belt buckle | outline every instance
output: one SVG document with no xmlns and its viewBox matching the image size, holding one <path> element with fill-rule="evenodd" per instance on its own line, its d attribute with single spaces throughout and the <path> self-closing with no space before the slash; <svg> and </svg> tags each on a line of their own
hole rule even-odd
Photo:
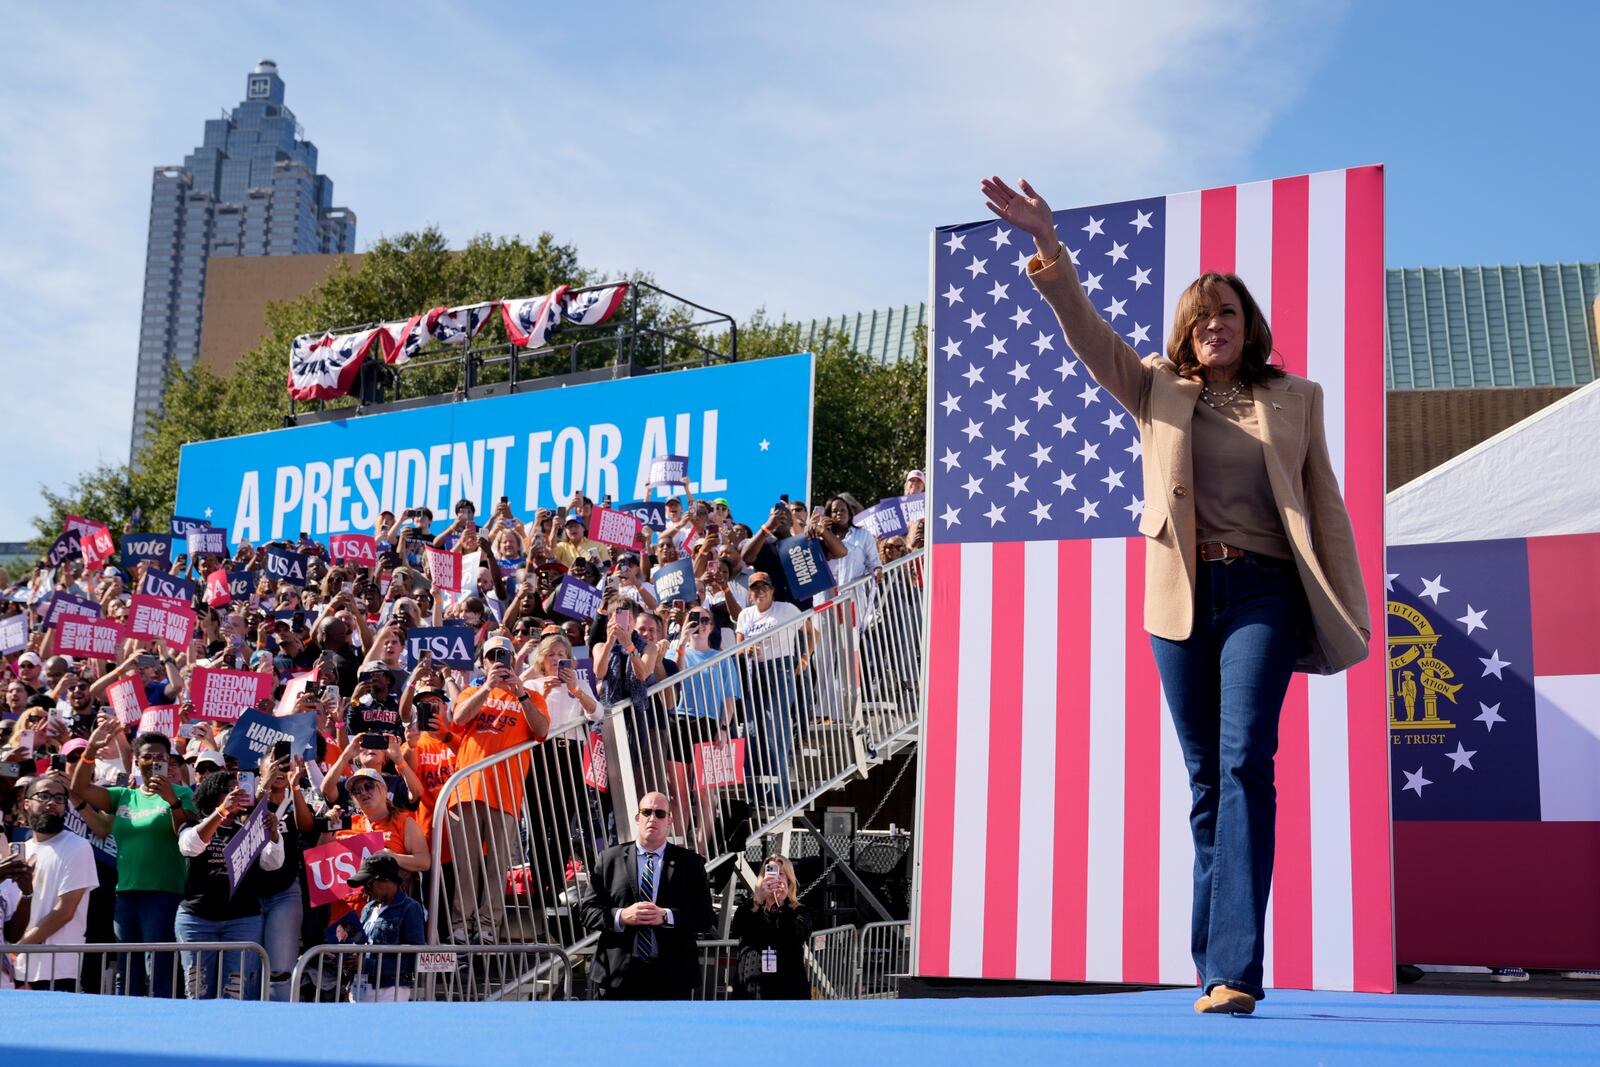
<svg viewBox="0 0 1600 1067">
<path fill-rule="evenodd" d="M 1203 562 L 1222 562 L 1227 565 L 1242 557 L 1243 553 L 1232 557 L 1229 552 L 1231 546 L 1219 541 L 1202 543 L 1200 547 L 1200 557 Z M 1215 554 L 1207 554 L 1214 550 Z"/>
</svg>

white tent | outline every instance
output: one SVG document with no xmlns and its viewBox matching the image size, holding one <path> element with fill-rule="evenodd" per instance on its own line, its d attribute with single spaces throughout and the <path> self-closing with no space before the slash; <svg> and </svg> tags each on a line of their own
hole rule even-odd
<svg viewBox="0 0 1600 1067">
<path fill-rule="evenodd" d="M 1600 531 L 1600 383 L 1598 379 L 1387 494 L 1384 537 L 1387 544 L 1420 544 Z"/>
</svg>

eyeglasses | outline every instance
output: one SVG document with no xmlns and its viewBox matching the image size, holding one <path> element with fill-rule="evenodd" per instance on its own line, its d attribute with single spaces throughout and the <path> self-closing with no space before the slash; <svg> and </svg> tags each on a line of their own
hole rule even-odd
<svg viewBox="0 0 1600 1067">
<path fill-rule="evenodd" d="M 87 692 L 91 687 L 86 683 L 79 683 L 68 687 L 68 692 Z"/>
<path fill-rule="evenodd" d="M 699 614 L 695 614 L 687 616 L 687 621 L 690 626 L 696 626 L 700 625 L 706 621 L 706 616 Z"/>
<path fill-rule="evenodd" d="M 377 791 L 378 788 L 377 784 L 370 782 L 359 782 L 349 786 L 348 791 L 353 795 L 358 795 Z"/>
<path fill-rule="evenodd" d="M 42 803 L 65 805 L 67 801 L 67 794 L 51 791 L 33 793 L 27 799 L 33 802 Z"/>
<path fill-rule="evenodd" d="M 671 813 L 669 810 L 657 808 L 641 808 L 638 813 L 640 818 L 648 818 L 652 816 L 661 820 L 666 820 L 671 818 Z"/>
</svg>

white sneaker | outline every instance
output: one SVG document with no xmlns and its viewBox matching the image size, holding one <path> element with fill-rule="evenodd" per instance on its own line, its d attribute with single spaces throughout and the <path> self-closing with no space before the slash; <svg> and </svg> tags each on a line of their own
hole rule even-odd
<svg viewBox="0 0 1600 1067">
<path fill-rule="evenodd" d="M 1497 982 L 1524 982 L 1529 980 L 1529 975 L 1523 968 L 1517 967 L 1509 968 L 1491 968 L 1491 979 Z"/>
<path fill-rule="evenodd" d="M 1584 970 L 1580 970 L 1561 971 L 1561 977 L 1566 979 L 1578 981 L 1600 981 L 1600 969 Z"/>
</svg>

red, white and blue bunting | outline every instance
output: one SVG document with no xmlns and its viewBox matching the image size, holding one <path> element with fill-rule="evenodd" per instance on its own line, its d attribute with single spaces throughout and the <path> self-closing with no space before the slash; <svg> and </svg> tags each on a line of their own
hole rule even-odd
<svg viewBox="0 0 1600 1067">
<path fill-rule="evenodd" d="M 603 323 L 617 311 L 628 291 L 628 282 L 597 289 L 574 293 L 565 285 L 544 295 L 452 307 L 436 307 L 408 319 L 385 323 L 371 329 L 344 335 L 303 335 L 292 342 L 288 388 L 295 400 L 322 399 L 346 395 L 374 342 L 378 343 L 385 363 L 397 366 L 405 364 L 431 341 L 459 345 L 478 335 L 498 309 L 510 340 L 521 348 L 542 348 L 562 320 L 585 327 Z"/>
<path fill-rule="evenodd" d="M 343 335 L 325 334 L 319 337 L 304 335 L 295 339 L 291 347 L 288 392 L 296 400 L 327 399 L 347 394 L 366 356 L 380 332 L 377 328 Z"/>
</svg>

